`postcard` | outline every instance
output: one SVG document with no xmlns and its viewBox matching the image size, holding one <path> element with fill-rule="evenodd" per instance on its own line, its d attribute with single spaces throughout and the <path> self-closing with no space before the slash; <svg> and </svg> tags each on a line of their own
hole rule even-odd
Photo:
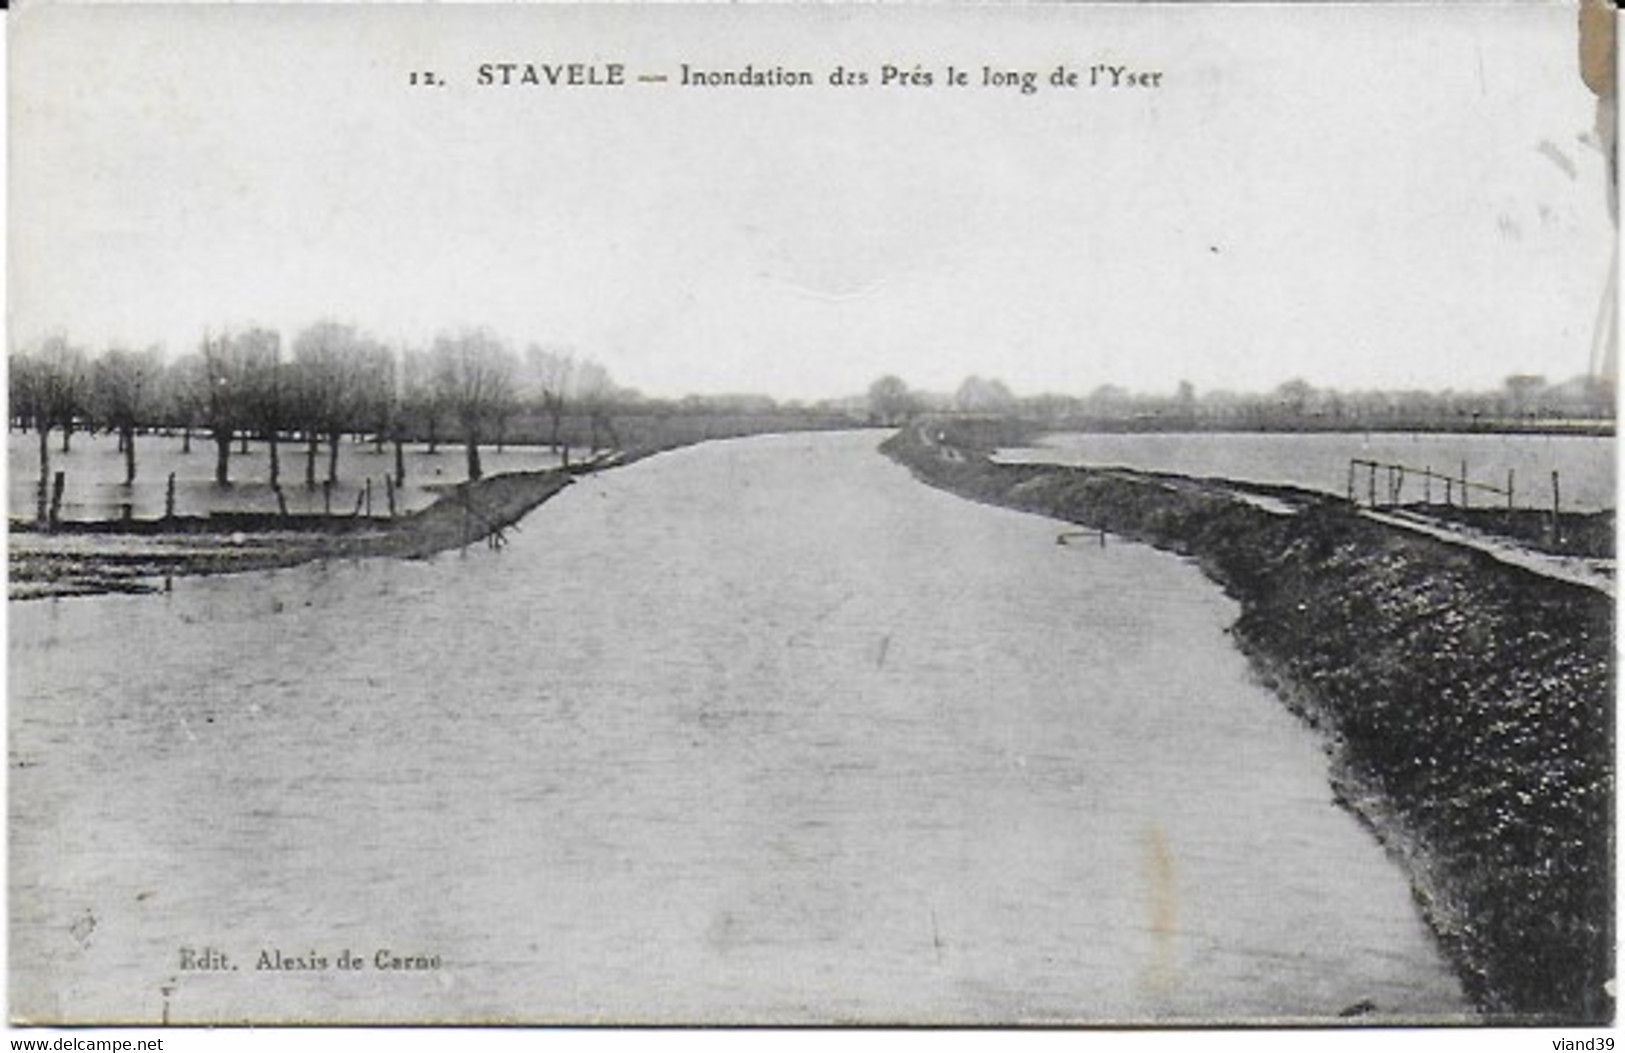
<svg viewBox="0 0 1625 1053">
<path fill-rule="evenodd" d="M 576 5 L 24 4 L 9 14 L 8 1002 L 12 1026 L 256 1024 L 1150 1027 L 1605 1026 L 1615 1019 L 1615 410 L 1618 256 L 1613 10 L 1605 5 L 1463 4 Z"/>
</svg>

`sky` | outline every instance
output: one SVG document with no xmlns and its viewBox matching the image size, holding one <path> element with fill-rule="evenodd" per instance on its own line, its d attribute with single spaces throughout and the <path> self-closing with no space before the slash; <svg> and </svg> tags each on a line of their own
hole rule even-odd
<svg viewBox="0 0 1625 1053">
<path fill-rule="evenodd" d="M 1564 379 L 1586 371 L 1614 243 L 1592 97 L 1578 73 L 1575 9 L 1567 4 L 910 7 L 29 7 L 11 13 L 9 340 L 17 348 L 59 331 L 94 350 L 116 344 L 193 351 L 206 331 L 269 324 L 285 336 L 322 317 L 351 322 L 399 346 L 424 346 L 441 330 L 487 325 L 520 349 L 532 343 L 598 359 L 619 383 L 653 396 L 750 391 L 799 400 L 856 394 L 887 372 L 918 388 L 950 391 L 970 373 L 999 378 L 1019 393 L 1084 394 L 1107 383 L 1142 392 L 1264 390 L 1296 377 L 1324 387 L 1492 389 L 1514 372 Z M 624 87 L 479 86 L 480 64 L 624 63 Z M 711 70 L 784 67 L 813 73 L 814 88 L 683 87 L 683 64 Z M 1156 88 L 1051 88 L 1049 73 L 1103 64 L 1162 74 Z M 1038 74 L 1037 92 L 981 86 L 983 66 Z M 932 73 L 931 87 L 876 84 L 883 65 Z M 830 85 L 836 66 L 869 73 L 867 86 Z M 435 71 L 444 86 L 410 86 L 411 71 Z M 950 64 L 970 74 L 963 88 L 943 83 Z"/>
</svg>

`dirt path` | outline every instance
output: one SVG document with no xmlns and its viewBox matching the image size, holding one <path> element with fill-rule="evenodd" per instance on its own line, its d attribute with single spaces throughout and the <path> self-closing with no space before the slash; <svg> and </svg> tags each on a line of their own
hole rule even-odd
<svg viewBox="0 0 1625 1053">
<path fill-rule="evenodd" d="M 1594 589 L 1612 598 L 1615 594 L 1615 559 L 1554 554 L 1540 551 L 1512 538 L 1442 521 L 1408 510 L 1359 509 L 1359 514 L 1365 519 L 1487 554 L 1500 562 L 1555 580 Z M 1299 500 L 1288 488 L 1269 488 L 1269 493 L 1250 485 L 1219 479 L 1181 477 L 1126 469 L 1100 469 L 1098 474 L 1140 484 L 1160 487 L 1171 492 L 1221 496 L 1277 516 L 1296 516 L 1315 503 L 1317 498 L 1306 493 Z"/>
<path fill-rule="evenodd" d="M 1376 522 L 1411 531 L 1487 554 L 1499 561 L 1549 578 L 1597 590 L 1611 598 L 1615 596 L 1615 560 L 1556 555 L 1534 550 L 1511 540 L 1433 521 L 1408 513 L 1362 509 L 1360 515 Z"/>
</svg>

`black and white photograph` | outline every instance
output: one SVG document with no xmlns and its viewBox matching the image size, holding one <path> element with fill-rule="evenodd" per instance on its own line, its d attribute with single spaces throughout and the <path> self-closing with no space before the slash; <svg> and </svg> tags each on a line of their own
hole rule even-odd
<svg viewBox="0 0 1625 1053">
<path fill-rule="evenodd" d="M 1583 2 L 705 4 L 33 3 L 7 19 L 7 999 L 17 1037 L 95 1026 L 150 1041 L 162 1027 L 1240 1029 L 1439 1036 L 1528 1028 L 1525 1048 L 1592 1049 L 1616 1019 L 1615 547 L 1618 266 L 1615 8 Z"/>
</svg>

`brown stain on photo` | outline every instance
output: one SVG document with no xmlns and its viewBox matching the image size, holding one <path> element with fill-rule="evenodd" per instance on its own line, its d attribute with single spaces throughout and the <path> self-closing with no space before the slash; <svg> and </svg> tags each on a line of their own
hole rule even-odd
<svg viewBox="0 0 1625 1053">
<path fill-rule="evenodd" d="M 1179 920 L 1178 897 L 1174 860 L 1161 827 L 1154 824 L 1146 830 L 1143 864 L 1148 894 L 1150 949 L 1140 977 L 1142 985 L 1156 991 L 1164 991 L 1174 986 L 1177 980 L 1176 941 Z"/>
<path fill-rule="evenodd" d="M 1592 92 L 1602 98 L 1613 98 L 1616 88 L 1615 68 L 1616 31 L 1616 12 L 1613 4 L 1605 0 L 1584 0 L 1579 9 L 1579 59 L 1582 78 Z"/>
<path fill-rule="evenodd" d="M 1617 102 L 1616 91 L 1617 10 L 1611 0 L 1582 0 L 1578 15 L 1578 57 L 1581 77 L 1586 85 L 1597 97 L 1594 131 L 1607 165 L 1606 192 L 1609 217 L 1617 227 L 1618 220 Z M 1618 378 L 1616 292 L 1619 264 L 1617 243 L 1603 294 L 1593 337 L 1591 373 L 1612 382 Z"/>
</svg>

